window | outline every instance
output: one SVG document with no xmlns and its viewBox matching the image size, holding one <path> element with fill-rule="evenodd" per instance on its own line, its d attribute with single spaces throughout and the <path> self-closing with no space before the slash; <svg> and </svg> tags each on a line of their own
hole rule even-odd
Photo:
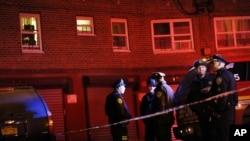
<svg viewBox="0 0 250 141">
<path fill-rule="evenodd" d="M 94 35 L 94 31 L 93 18 L 91 17 L 86 17 L 78 16 L 76 17 L 77 31 L 77 35 L 82 36 Z"/>
<path fill-rule="evenodd" d="M 112 39 L 113 39 L 112 41 L 113 51 L 120 52 L 124 52 L 129 51 L 128 35 L 127 32 L 127 23 L 126 19 L 116 19 L 112 18 L 111 21 Z"/>
<path fill-rule="evenodd" d="M 193 51 L 193 40 L 192 33 L 191 20 L 189 19 L 183 19 L 179 20 L 152 20 L 151 23 L 152 35 L 153 49 L 154 53 L 159 53 L 176 52 L 181 51 L 179 52 L 188 51 Z"/>
<path fill-rule="evenodd" d="M 20 16 L 20 26 L 21 38 L 21 42 L 22 52 L 27 53 L 40 53 L 44 52 L 42 50 L 41 36 L 40 23 L 40 18 L 39 14 L 28 14 L 22 13 L 18 16 Z"/>
<path fill-rule="evenodd" d="M 216 44 L 216 48 L 219 49 L 226 49 L 243 48 L 250 47 L 250 17 L 224 17 L 222 18 L 214 18 Z"/>
</svg>

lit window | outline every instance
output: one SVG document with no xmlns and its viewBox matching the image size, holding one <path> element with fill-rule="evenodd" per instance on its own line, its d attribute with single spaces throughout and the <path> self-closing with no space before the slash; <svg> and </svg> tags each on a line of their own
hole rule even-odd
<svg viewBox="0 0 250 141">
<path fill-rule="evenodd" d="M 112 18 L 111 20 L 112 40 L 113 38 L 112 43 L 113 51 L 120 52 L 118 51 L 123 52 L 129 51 L 128 35 L 127 32 L 127 23 L 126 19 L 116 19 Z"/>
<path fill-rule="evenodd" d="M 250 47 L 250 17 L 224 17 L 222 18 L 214 18 L 215 31 L 216 45 L 217 49 L 226 49 L 243 48 Z"/>
<path fill-rule="evenodd" d="M 20 26 L 21 38 L 21 42 L 22 52 L 27 53 L 41 53 L 43 52 L 42 49 L 41 35 L 40 24 L 40 18 L 39 14 L 34 14 L 20 13 Z"/>
<path fill-rule="evenodd" d="M 93 18 L 91 17 L 86 17 L 78 16 L 76 17 L 77 31 L 77 35 L 81 35 L 79 36 L 84 35 L 82 36 L 90 35 L 94 35 L 94 30 L 93 26 L 94 28 L 93 23 Z"/>
<path fill-rule="evenodd" d="M 180 20 L 152 20 L 151 23 L 152 35 L 153 49 L 154 53 L 167 53 L 176 52 L 181 51 L 179 52 L 188 51 L 194 51 L 193 48 L 193 40 L 192 33 L 191 20 L 189 19 L 182 19 Z"/>
</svg>

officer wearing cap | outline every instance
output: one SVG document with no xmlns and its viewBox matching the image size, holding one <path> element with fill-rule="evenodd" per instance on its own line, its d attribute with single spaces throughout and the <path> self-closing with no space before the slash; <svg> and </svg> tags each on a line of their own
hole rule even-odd
<svg viewBox="0 0 250 141">
<path fill-rule="evenodd" d="M 109 94 L 106 98 L 105 107 L 105 113 L 108 117 L 108 121 L 110 124 L 125 120 L 127 120 L 131 118 L 131 115 L 129 111 L 125 101 L 122 95 L 125 93 L 125 84 L 123 79 L 121 78 L 114 82 L 113 87 L 114 88 L 113 92 Z M 123 124 L 113 125 L 110 127 L 112 136 L 113 137 L 113 141 L 127 141 L 128 139 L 128 135 L 127 124 L 129 123 L 121 123 Z"/>
<path fill-rule="evenodd" d="M 169 100 L 170 99 L 172 100 L 170 101 L 172 105 L 173 94 L 174 92 L 173 90 L 167 83 L 165 79 L 166 74 L 162 72 L 156 72 L 152 74 L 152 78 L 154 78 L 156 80 L 157 84 L 156 90 L 161 90 L 165 92 L 168 96 Z"/>
<path fill-rule="evenodd" d="M 196 60 L 193 66 L 197 75 L 194 78 L 191 82 L 190 89 L 188 93 L 188 98 L 187 96 L 188 103 L 194 102 L 202 100 L 211 96 L 211 90 L 213 79 L 213 75 L 211 75 L 208 71 L 207 67 L 208 65 L 205 61 L 201 60 Z M 197 127 L 196 129 L 200 128 L 201 134 L 198 134 L 195 130 L 194 132 L 196 133 L 195 136 L 190 137 L 192 141 L 211 141 L 212 129 L 211 131 L 210 121 L 209 119 L 211 114 L 211 110 L 208 102 L 205 103 L 201 103 L 190 107 L 193 112 L 197 115 L 199 119 L 199 123 L 193 123 L 192 122 L 193 126 Z"/>
<path fill-rule="evenodd" d="M 215 133 L 214 138 L 214 140 L 219 141 L 229 141 L 229 130 L 230 124 L 233 124 L 235 119 L 235 106 L 237 105 L 238 99 L 238 95 L 239 94 L 235 93 L 227 96 L 221 97 L 213 101 L 212 102 L 215 113 L 213 114 L 212 123 Z M 216 95 L 229 91 L 236 90 L 236 84 L 235 79 L 232 73 L 224 67 L 229 63 L 220 55 L 216 54 L 212 56 L 212 64 L 213 68 L 216 73 L 214 81 L 212 87 L 212 95 Z"/>
<path fill-rule="evenodd" d="M 153 112 L 162 112 L 160 111 L 166 110 L 173 107 L 173 96 L 174 92 L 172 88 L 169 86 L 165 80 L 165 73 L 160 72 L 156 72 L 152 74 L 152 78 L 156 79 L 157 85 L 155 89 L 155 98 L 153 101 Z M 155 118 L 154 116 L 154 127 L 157 141 L 171 141 L 172 136 L 171 133 L 171 128 L 174 123 L 175 118 L 174 117 L 174 113 L 172 112 L 168 112 L 168 113 L 156 116 Z"/>
<path fill-rule="evenodd" d="M 157 83 L 156 83 L 155 79 L 149 78 L 147 82 L 148 90 L 148 92 L 142 97 L 142 101 L 140 107 L 140 116 L 143 116 L 154 113 L 153 112 L 153 101 L 155 97 L 155 93 L 154 91 L 156 87 Z M 145 136 L 144 140 L 147 141 L 154 141 L 156 136 L 155 137 L 154 122 L 152 117 L 150 118 L 143 119 L 143 122 L 145 126 Z"/>
</svg>

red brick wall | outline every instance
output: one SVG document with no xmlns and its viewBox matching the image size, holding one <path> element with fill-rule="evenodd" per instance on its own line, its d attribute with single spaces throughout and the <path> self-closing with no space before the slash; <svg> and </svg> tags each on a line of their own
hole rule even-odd
<svg viewBox="0 0 250 141">
<path fill-rule="evenodd" d="M 73 1 L 50 0 L 13 3 L 16 1 L 1 2 L 1 20 L 0 24 L 2 34 L 0 35 L 1 41 L 0 47 L 2 48 L 0 57 L 1 61 L 1 65 L 0 69 L 23 69 L 27 70 L 68 69 L 72 70 L 79 69 L 100 69 L 107 70 L 117 68 L 147 68 L 167 66 L 187 66 L 191 64 L 194 59 L 201 57 L 200 49 L 205 48 L 211 48 L 212 53 L 220 53 L 226 57 L 233 60 L 237 57 L 246 57 L 245 50 L 237 50 L 237 56 L 231 51 L 216 52 L 215 48 L 213 28 L 213 17 L 218 16 L 226 16 L 249 15 L 249 11 L 246 5 L 250 5 L 246 2 L 243 6 L 244 1 L 233 3 L 233 1 L 223 1 L 219 2 L 215 1 L 215 11 L 211 13 L 205 12 L 198 15 L 185 15 L 177 9 L 173 1 L 159 0 L 153 1 L 149 0 L 133 1 L 132 0 L 126 1 L 121 0 L 119 5 L 116 0 L 111 1 L 107 0 L 91 0 L 81 1 L 77 0 Z M 191 18 L 193 26 L 195 53 L 189 53 L 166 54 L 156 55 L 152 53 L 152 44 L 150 24 L 150 20 L 159 19 L 173 19 L 175 18 Z M 19 17 L 19 12 L 38 13 L 41 17 L 42 39 L 44 54 L 26 54 L 21 52 L 20 44 Z M 131 53 L 113 53 L 111 45 L 111 37 L 110 18 L 124 18 L 128 20 L 128 26 L 129 42 Z M 75 17 L 79 15 L 84 16 L 93 16 L 94 20 L 95 36 L 76 36 Z"/>
</svg>

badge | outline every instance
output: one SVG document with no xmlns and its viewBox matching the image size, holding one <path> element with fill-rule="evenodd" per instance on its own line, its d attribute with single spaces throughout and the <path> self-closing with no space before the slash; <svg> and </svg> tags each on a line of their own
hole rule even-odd
<svg viewBox="0 0 250 141">
<path fill-rule="evenodd" d="M 119 104 L 123 104 L 121 103 L 123 102 L 121 98 L 118 98 L 117 101 Z"/>
<path fill-rule="evenodd" d="M 217 91 L 220 92 L 221 90 L 220 86 L 219 88 L 218 86 Z"/>
<path fill-rule="evenodd" d="M 212 85 L 212 81 L 209 81 L 208 84 L 210 87 Z"/>
<path fill-rule="evenodd" d="M 157 92 L 156 95 L 158 98 L 162 96 L 162 92 Z"/>
<path fill-rule="evenodd" d="M 218 77 L 217 79 L 216 77 L 216 84 L 219 85 L 220 85 L 222 81 L 222 77 Z"/>
</svg>

